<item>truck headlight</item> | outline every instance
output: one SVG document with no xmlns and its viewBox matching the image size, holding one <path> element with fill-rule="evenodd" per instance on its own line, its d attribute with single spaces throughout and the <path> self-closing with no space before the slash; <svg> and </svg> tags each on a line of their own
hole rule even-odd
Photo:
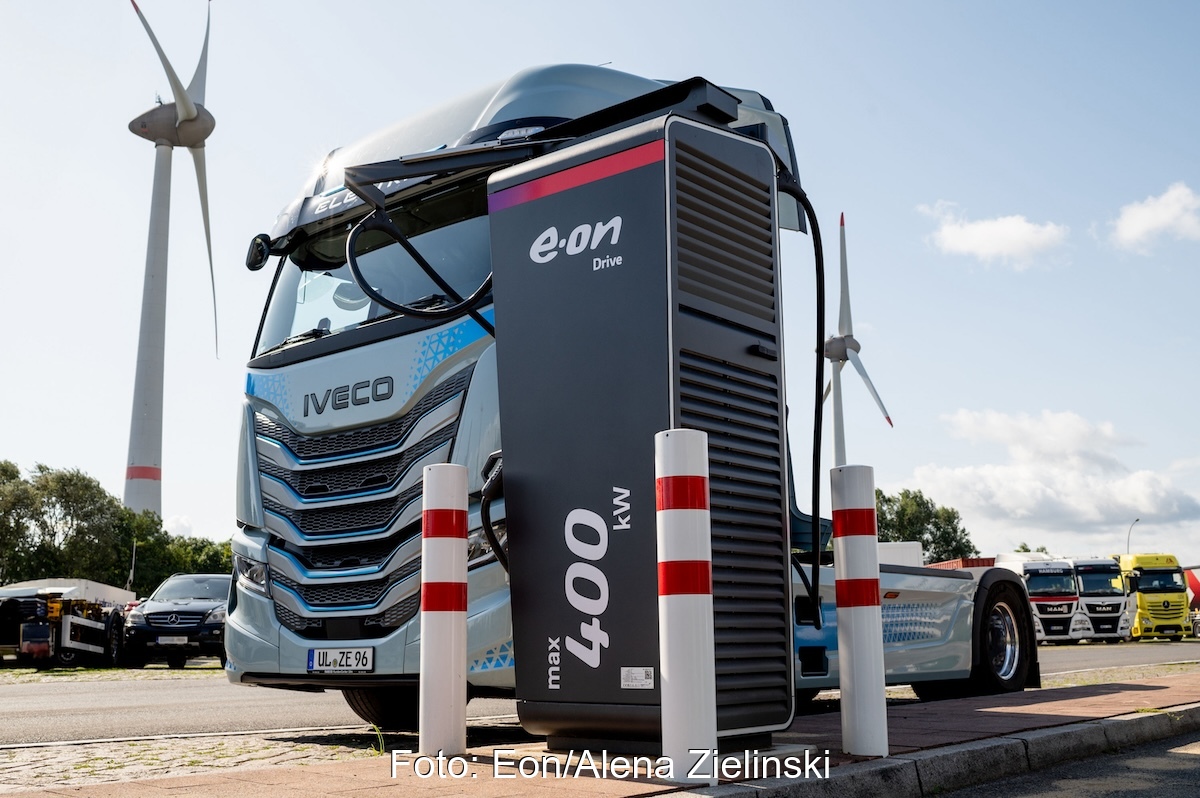
<svg viewBox="0 0 1200 798">
<path fill-rule="evenodd" d="M 237 576 L 238 583 L 244 587 L 265 596 L 270 596 L 269 579 L 269 565 L 234 553 L 233 558 L 234 569 Z M 223 607 L 220 612 L 225 612 Z"/>
</svg>

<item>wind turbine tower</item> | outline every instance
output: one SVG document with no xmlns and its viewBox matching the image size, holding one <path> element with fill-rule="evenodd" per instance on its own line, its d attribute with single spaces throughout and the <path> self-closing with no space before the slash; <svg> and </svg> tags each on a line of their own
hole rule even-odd
<svg viewBox="0 0 1200 798">
<path fill-rule="evenodd" d="M 850 362 L 861 377 L 888 424 L 893 425 L 890 417 L 868 375 L 858 353 L 862 347 L 854 336 L 849 291 L 844 214 L 840 217 L 840 297 L 838 327 L 838 335 L 831 337 L 826 341 L 824 355 L 831 363 L 831 381 L 826 394 L 831 388 L 833 397 L 834 467 L 846 465 L 845 443 L 841 372 L 846 362 Z"/>
<path fill-rule="evenodd" d="M 185 90 L 136 2 L 130 0 L 164 67 L 175 102 L 157 105 L 128 124 L 131 132 L 155 144 L 155 161 L 138 348 L 124 498 L 124 504 L 136 511 L 151 510 L 161 516 L 161 471 L 164 350 L 172 153 L 176 146 L 187 147 L 192 156 L 198 182 L 213 293 L 214 333 L 216 337 L 216 304 L 207 195 L 204 143 L 215 127 L 215 119 L 204 107 L 209 27 L 208 23 L 198 66 L 189 85 Z"/>
</svg>

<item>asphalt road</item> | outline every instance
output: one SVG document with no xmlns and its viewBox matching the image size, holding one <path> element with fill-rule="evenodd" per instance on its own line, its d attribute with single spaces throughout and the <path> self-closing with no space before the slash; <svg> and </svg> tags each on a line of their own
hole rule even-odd
<svg viewBox="0 0 1200 798">
<path fill-rule="evenodd" d="M 1159 640 L 1113 644 L 1095 643 L 1084 643 L 1068 646 L 1042 645 L 1038 650 L 1042 673 L 1047 674 L 1089 669 L 1157 664 L 1179 661 L 1200 661 L 1200 639 L 1186 638 L 1179 642 Z"/>
<path fill-rule="evenodd" d="M 339 692 L 307 693 L 231 685 L 216 667 L 198 673 L 189 667 L 178 679 L 169 671 L 106 672 L 104 680 L 76 680 L 68 676 L 36 682 L 0 683 L 0 705 L 4 722 L 0 726 L 0 746 L 150 736 L 315 728 L 364 727 L 363 723 L 346 705 Z M 1038 649 L 1044 675 L 1097 668 L 1200 660 L 1200 640 L 1186 640 L 1180 643 L 1160 642 L 1112 645 L 1044 646 Z M 477 699 L 468 704 L 468 718 L 511 715 L 515 712 L 512 700 Z"/>
<path fill-rule="evenodd" d="M 186 678 L 170 678 L 169 672 L 129 672 L 129 678 L 97 681 L 72 681 L 69 677 L 33 683 L 0 684 L 0 746 L 6 745 L 203 733 L 366 726 L 349 708 L 339 692 L 311 693 L 232 685 L 215 666 L 210 673 L 193 673 L 189 667 Z M 512 701 L 477 699 L 468 704 L 468 717 L 483 717 L 514 713 Z"/>
<path fill-rule="evenodd" d="M 1105 756 L 1077 761 L 1029 774 L 945 794 L 943 798 L 1115 798 L 1119 796 L 1152 796 L 1156 798 L 1194 798 L 1197 794 L 1197 774 L 1200 769 L 1200 734 L 1194 733 L 1159 741 Z"/>
</svg>

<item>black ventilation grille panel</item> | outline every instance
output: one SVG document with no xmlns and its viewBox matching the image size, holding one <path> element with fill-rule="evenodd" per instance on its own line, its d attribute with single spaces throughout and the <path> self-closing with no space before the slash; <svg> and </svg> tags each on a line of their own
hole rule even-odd
<svg viewBox="0 0 1200 798">
<path fill-rule="evenodd" d="M 679 360 L 680 420 L 684 426 L 705 431 L 709 435 L 713 570 L 713 587 L 718 729 L 744 727 L 743 717 L 757 717 L 774 707 L 787 706 L 792 691 L 788 569 L 783 539 L 787 530 L 784 496 L 779 377 L 689 351 L 682 351 Z"/>
<path fill-rule="evenodd" d="M 772 186 L 679 140 L 675 147 L 675 205 L 677 278 L 681 304 L 689 304 L 689 296 L 773 325 L 776 320 L 777 304 L 775 278 Z"/>
</svg>

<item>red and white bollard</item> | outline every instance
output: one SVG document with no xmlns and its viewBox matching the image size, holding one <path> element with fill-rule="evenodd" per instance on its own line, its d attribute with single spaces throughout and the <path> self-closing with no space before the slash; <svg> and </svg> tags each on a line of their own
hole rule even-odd
<svg viewBox="0 0 1200 798">
<path fill-rule="evenodd" d="M 659 602 L 660 676 L 662 753 L 672 761 L 675 780 L 716 785 L 716 774 L 687 778 L 688 771 L 701 755 L 694 751 L 714 752 L 717 746 L 711 536 L 709 497 L 708 434 L 698 430 L 678 429 L 658 433 L 655 437 L 656 512 Z"/>
<path fill-rule="evenodd" d="M 467 469 L 462 465 L 439 464 L 424 467 L 423 473 L 422 557 L 419 719 L 419 750 L 422 755 L 462 755 L 466 748 L 466 620 L 467 598 Z"/>
<path fill-rule="evenodd" d="M 851 465 L 837 467 L 831 470 L 835 579 L 843 751 L 852 755 L 887 757 L 888 746 L 876 508 L 873 469 L 868 466 Z"/>
</svg>

